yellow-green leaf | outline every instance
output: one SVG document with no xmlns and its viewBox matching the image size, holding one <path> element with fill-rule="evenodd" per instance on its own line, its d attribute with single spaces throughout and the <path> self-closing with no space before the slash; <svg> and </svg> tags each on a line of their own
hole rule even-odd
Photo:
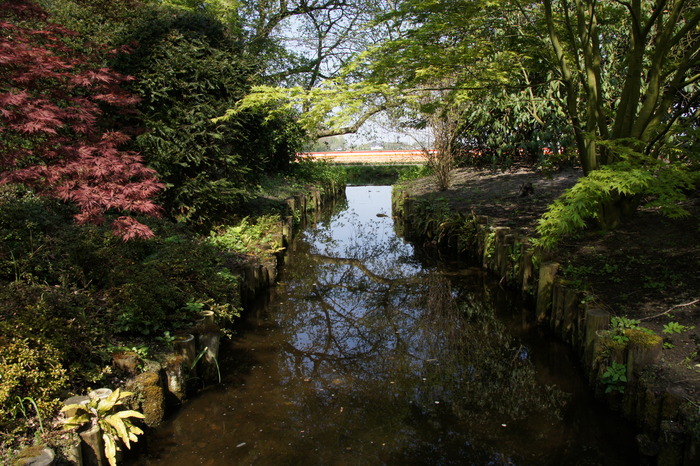
<svg viewBox="0 0 700 466">
<path fill-rule="evenodd" d="M 84 404 L 71 404 L 63 407 L 60 411 L 63 412 L 70 410 L 80 410 L 85 411 L 86 409 Z"/>
<path fill-rule="evenodd" d="M 111 415 L 104 418 L 104 422 L 108 424 L 114 428 L 118 435 L 124 442 L 129 449 L 130 449 L 128 432 L 124 423 L 120 417 L 116 415 Z"/>
<path fill-rule="evenodd" d="M 105 448 L 105 454 L 111 466 L 117 466 L 116 457 L 116 452 L 117 448 L 115 443 L 113 439 L 109 434 L 103 432 L 103 437 Z"/>
<path fill-rule="evenodd" d="M 83 414 L 77 415 L 65 420 L 64 425 L 68 428 L 72 428 L 77 427 L 90 422 L 90 416 L 84 412 Z"/>
<path fill-rule="evenodd" d="M 142 419 L 146 417 L 141 413 L 137 411 L 133 410 L 126 410 L 116 413 L 115 415 L 123 419 L 123 418 L 134 417 Z"/>
</svg>

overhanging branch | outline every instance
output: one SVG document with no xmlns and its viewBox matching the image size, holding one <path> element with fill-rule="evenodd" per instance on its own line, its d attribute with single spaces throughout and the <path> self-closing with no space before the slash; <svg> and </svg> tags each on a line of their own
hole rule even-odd
<svg viewBox="0 0 700 466">
<path fill-rule="evenodd" d="M 369 109 L 352 125 L 340 128 L 331 128 L 319 131 L 315 134 L 318 138 L 342 135 L 355 133 L 373 116 L 392 107 L 389 105 L 381 105 Z"/>
</svg>

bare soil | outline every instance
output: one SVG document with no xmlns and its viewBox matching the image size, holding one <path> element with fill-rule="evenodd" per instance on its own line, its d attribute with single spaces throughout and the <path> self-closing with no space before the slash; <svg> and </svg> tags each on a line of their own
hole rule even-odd
<svg viewBox="0 0 700 466">
<path fill-rule="evenodd" d="M 634 217 L 615 230 L 602 232 L 591 229 L 577 238 L 569 240 L 555 252 L 554 259 L 561 263 L 564 275 L 609 310 L 611 314 L 641 321 L 640 325 L 651 329 L 664 337 L 665 345 L 657 370 L 659 383 L 683 388 L 689 400 L 700 402 L 700 240 L 700 192 L 690 194 L 684 205 L 691 215 L 681 219 L 668 219 L 652 208 L 640 208 Z M 572 186 L 581 175 L 580 171 L 571 169 L 549 174 L 523 168 L 503 172 L 484 170 L 458 169 L 453 172 L 450 190 L 439 192 L 433 179 L 418 180 L 409 186 L 412 196 L 447 199 L 452 210 L 489 216 L 493 224 L 515 228 L 527 236 L 534 237 L 538 218 L 546 211 L 548 205 L 566 189 Z M 529 195 L 521 196 L 521 191 L 529 182 L 533 189 Z M 673 327 L 677 331 L 667 334 Z"/>
</svg>

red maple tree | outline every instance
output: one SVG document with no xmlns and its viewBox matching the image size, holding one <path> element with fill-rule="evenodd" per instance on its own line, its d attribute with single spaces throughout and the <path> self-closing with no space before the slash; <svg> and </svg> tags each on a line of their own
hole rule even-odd
<svg viewBox="0 0 700 466">
<path fill-rule="evenodd" d="M 47 21 L 47 13 L 30 1 L 10 0 L 0 4 L 0 183 L 24 183 L 40 194 L 75 203 L 80 211 L 75 217 L 79 223 L 103 224 L 107 211 L 123 213 L 112 224 L 114 233 L 126 239 L 153 237 L 153 231 L 130 216 L 140 214 L 158 216 L 161 210 L 152 200 L 164 186 L 158 181 L 156 172 L 144 165 L 143 158 L 138 153 L 120 149 L 131 137 L 119 128 L 112 117 L 134 111 L 138 99 L 120 86 L 131 78 L 99 65 L 99 56 L 89 56 L 67 45 L 67 39 L 75 39 L 76 33 Z"/>
</svg>

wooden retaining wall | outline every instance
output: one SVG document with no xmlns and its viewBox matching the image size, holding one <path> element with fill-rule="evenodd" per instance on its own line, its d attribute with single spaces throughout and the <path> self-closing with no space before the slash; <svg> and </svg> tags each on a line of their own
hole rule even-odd
<svg viewBox="0 0 700 466">
<path fill-rule="evenodd" d="M 629 342 L 620 343 L 612 339 L 609 329 L 611 315 L 602 308 L 586 303 L 583 294 L 559 275 L 560 265 L 532 247 L 528 238 L 513 229 L 493 224 L 486 216 L 471 215 L 456 223 L 447 218 L 429 222 L 426 216 L 435 215 L 430 205 L 410 197 L 405 191 L 395 188 L 392 205 L 398 231 L 408 240 L 420 243 L 429 242 L 453 257 L 459 255 L 469 261 L 477 264 L 494 276 L 505 286 L 521 293 L 532 303 L 537 321 L 548 328 L 576 351 L 588 376 L 591 389 L 612 408 L 620 411 L 637 424 L 639 431 L 637 438 L 640 452 L 648 464 L 676 466 L 700 465 L 700 407 L 692 403 L 682 389 L 664 384 L 654 377 L 653 366 L 661 354 L 662 338 L 642 332 L 628 331 Z M 612 391 L 605 393 L 607 386 L 601 382 L 602 375 L 613 362 L 627 365 L 625 392 Z"/>
<path fill-rule="evenodd" d="M 290 246 L 293 238 L 300 226 L 320 221 L 323 214 L 323 206 L 339 197 L 344 190 L 345 186 L 332 183 L 323 188 L 310 187 L 308 194 L 301 194 L 285 199 L 286 211 L 283 219 L 280 223 L 278 231 L 271 234 L 276 240 L 277 248 L 286 248 Z M 284 252 L 247 263 L 243 266 L 241 286 L 241 302 L 245 305 L 254 301 L 256 297 L 266 292 L 276 282 L 278 262 L 284 258 Z"/>
</svg>

